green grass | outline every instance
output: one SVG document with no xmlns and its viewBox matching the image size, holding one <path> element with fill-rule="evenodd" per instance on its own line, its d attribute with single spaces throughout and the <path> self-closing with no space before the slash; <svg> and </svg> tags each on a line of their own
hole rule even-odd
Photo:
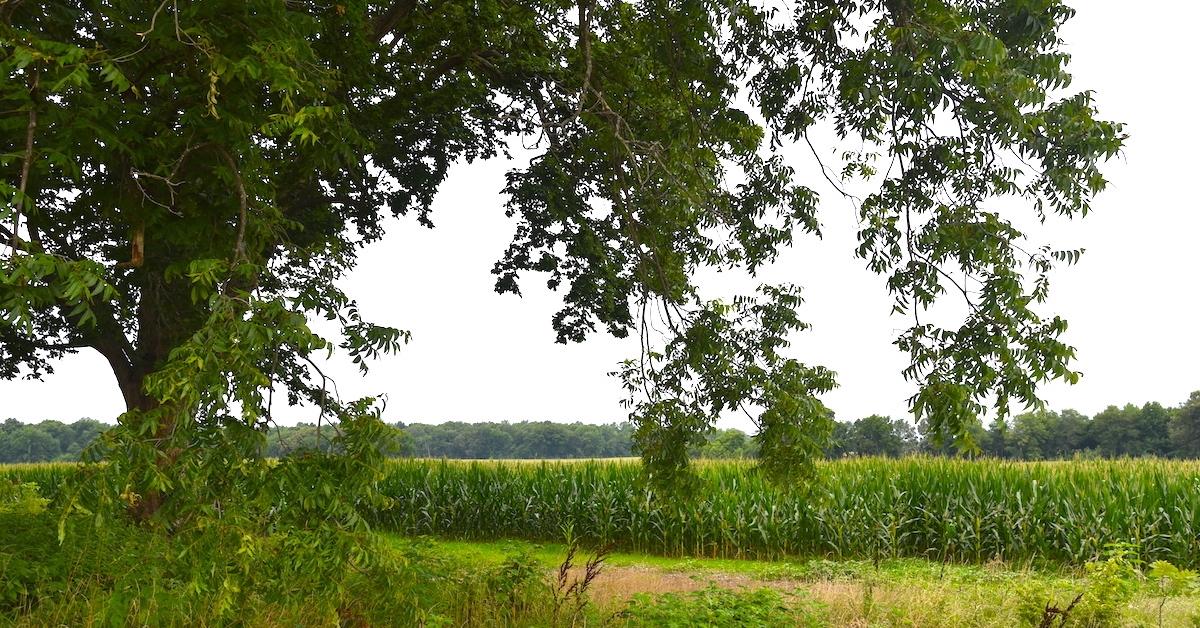
<svg viewBox="0 0 1200 628">
<path fill-rule="evenodd" d="M 794 559 L 777 561 L 699 557 L 675 558 L 658 555 L 615 551 L 607 556 L 605 563 L 610 567 L 645 568 L 671 573 L 684 573 L 702 575 L 735 575 L 764 580 L 826 581 L 835 580 L 855 580 L 977 583 L 1004 580 L 1010 576 L 1043 580 L 1048 583 L 1082 578 L 1082 568 L 1065 566 L 1046 568 L 1034 568 L 1030 566 L 951 564 L 912 558 L 887 559 L 876 562 L 865 560 Z M 425 537 L 414 539 L 398 535 L 388 535 L 394 546 L 401 549 L 415 542 L 426 551 L 453 561 L 462 561 L 480 565 L 497 565 L 514 555 L 526 555 L 543 568 L 550 569 L 560 564 L 567 555 L 568 546 L 563 543 L 535 543 L 517 540 L 471 541 Z M 588 550 L 581 550 L 581 555 L 586 555 Z"/>
<path fill-rule="evenodd" d="M 1131 544 L 1143 561 L 1165 560 L 1184 567 L 1200 568 L 1200 462 L 1147 459 L 1031 463 L 920 458 L 893 460 L 863 458 L 820 464 L 821 480 L 811 491 L 789 493 L 769 484 L 746 462 L 705 462 L 696 466 L 707 488 L 693 500 L 660 495 L 642 484 L 639 465 L 630 461 L 505 462 L 393 461 L 379 489 L 395 500 L 392 508 L 368 514 L 377 529 L 408 535 L 427 535 L 468 540 L 517 539 L 540 543 L 561 541 L 568 528 L 576 538 L 597 547 L 614 541 L 623 551 L 666 556 L 747 559 L 815 558 L 877 561 L 904 558 L 928 559 L 939 563 L 1082 564 L 1102 556 L 1109 543 Z M 0 479 L 21 477 L 38 483 L 46 497 L 54 498 L 59 484 L 77 465 L 46 464 L 0 467 Z"/>
<path fill-rule="evenodd" d="M 709 558 L 678 559 L 618 552 L 608 556 L 602 576 L 592 587 L 593 626 L 691 626 L 696 617 L 720 617 L 711 610 L 722 605 L 739 610 L 728 622 L 711 624 L 715 628 L 745 626 L 747 604 L 770 604 L 786 610 L 772 626 L 870 626 L 874 628 L 1006 628 L 1037 625 L 1047 604 L 1064 610 L 1077 595 L 1084 594 L 1066 626 L 1100 628 L 1158 627 L 1161 602 L 1163 628 L 1190 628 L 1200 621 L 1200 610 L 1194 597 L 1160 597 L 1157 585 L 1132 563 L 1117 559 L 1101 561 L 1086 569 L 1082 566 L 1041 569 L 1000 564 L 976 565 L 949 565 L 935 561 L 909 558 L 875 561 L 811 559 L 776 562 Z M 478 574 L 498 574 L 516 564 L 534 564 L 551 578 L 568 553 L 563 544 L 540 545 L 509 541 L 479 542 L 391 537 L 397 548 L 416 543 L 426 552 Z M 603 618 L 619 618 L 631 608 L 642 610 L 630 615 L 642 623 L 603 622 Z M 459 619 L 471 615 L 460 608 L 451 615 Z M 761 588 L 774 593 L 756 595 Z M 587 557 L 576 556 L 576 564 Z"/>
<path fill-rule="evenodd" d="M 567 555 L 568 547 L 565 543 L 535 543 L 518 540 L 502 540 L 486 542 L 425 538 L 420 542 L 433 553 L 451 560 L 461 560 L 479 564 L 496 565 L 515 554 L 528 555 L 541 566 L 548 569 L 559 565 Z M 606 561 L 608 565 L 616 567 L 639 567 L 700 573 L 732 573 L 746 575 L 758 575 L 776 565 L 789 563 L 774 563 L 763 561 L 716 558 L 684 559 L 665 557 L 659 555 L 617 552 L 609 555 Z M 409 538 L 396 535 L 389 535 L 396 545 L 401 547 L 411 542 Z"/>
<path fill-rule="evenodd" d="M 248 628 L 276 628 L 313 625 L 381 626 L 452 626 L 463 628 L 829 628 L 851 626 L 878 628 L 1033 628 L 1048 602 L 1064 609 L 1077 594 L 1085 595 L 1067 628 L 1195 627 L 1198 610 L 1195 597 L 1159 598 L 1155 583 L 1125 559 L 1048 570 L 1000 563 L 968 565 L 913 558 L 839 560 L 815 557 L 770 561 L 704 557 L 679 559 L 633 552 L 616 552 L 607 557 L 602 573 L 581 596 L 567 593 L 582 577 L 579 567 L 590 555 L 585 548 L 574 557 L 576 568 L 559 581 L 557 568 L 569 554 L 566 544 L 511 541 L 474 542 L 390 535 L 379 549 L 389 566 L 348 580 L 345 592 L 325 591 L 332 603 L 303 596 L 271 604 L 252 590 L 235 622 Z M 200 627 L 231 625 L 202 607 L 204 596 L 188 597 L 161 563 L 166 540 L 132 528 L 97 530 L 85 524 L 82 536 L 69 535 L 70 548 L 59 548 L 50 524 L 43 534 L 47 553 L 61 553 L 68 575 L 63 587 L 45 586 L 37 604 L 22 610 L 0 611 L 0 627 L 148 625 Z M 0 531 L 0 547 L 7 536 L 20 525 Z M 79 559 L 81 547 L 93 559 Z"/>
<path fill-rule="evenodd" d="M 1161 460 L 1131 460 L 1030 463 L 914 458 L 900 460 L 858 459 L 822 464 L 820 485 L 807 493 L 786 492 L 769 484 L 746 463 L 709 463 L 697 467 L 708 488 L 693 500 L 662 496 L 642 485 L 637 465 L 601 463 L 485 464 L 421 461 L 396 461 L 380 487 L 397 505 L 374 516 L 379 528 L 410 535 L 433 535 L 473 540 L 513 538 L 545 543 L 561 539 L 565 529 L 594 546 L 615 542 L 625 551 L 675 556 L 771 559 L 790 556 L 878 560 L 909 557 L 952 563 L 1027 563 L 1080 564 L 1102 556 L 1108 543 L 1131 543 L 1145 561 L 1164 560 L 1183 566 L 1200 566 L 1200 463 Z"/>
</svg>

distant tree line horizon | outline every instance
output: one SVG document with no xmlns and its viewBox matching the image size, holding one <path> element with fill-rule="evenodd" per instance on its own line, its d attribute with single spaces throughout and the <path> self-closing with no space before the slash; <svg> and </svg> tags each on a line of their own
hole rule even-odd
<svg viewBox="0 0 1200 628">
<path fill-rule="evenodd" d="M 1073 410 L 1027 412 L 984 426 L 981 422 L 972 427 L 971 436 L 978 451 L 961 453 L 946 441 L 939 445 L 934 435 L 906 420 L 874 415 L 853 421 L 837 421 L 825 457 L 835 459 L 849 456 L 976 455 L 1015 460 L 1043 460 L 1082 457 L 1156 457 L 1200 458 L 1200 390 L 1181 405 L 1169 408 L 1157 403 L 1113 405 L 1091 417 Z M 402 432 L 396 443 L 396 456 L 461 459 L 561 459 L 626 457 L 634 455 L 631 442 L 633 427 L 628 422 L 600 424 L 537 421 L 468 422 L 452 421 L 438 424 L 394 423 Z M 10 418 L 0 424 L 0 464 L 80 460 L 80 454 L 111 425 L 87 417 L 69 424 L 49 419 L 33 425 Z M 276 457 L 307 448 L 330 449 L 335 432 L 332 427 L 299 422 L 296 426 L 273 426 L 267 434 L 266 455 Z M 757 457 L 758 445 L 752 436 L 732 427 L 711 432 L 706 443 L 691 450 L 694 458 L 732 459 Z"/>
</svg>

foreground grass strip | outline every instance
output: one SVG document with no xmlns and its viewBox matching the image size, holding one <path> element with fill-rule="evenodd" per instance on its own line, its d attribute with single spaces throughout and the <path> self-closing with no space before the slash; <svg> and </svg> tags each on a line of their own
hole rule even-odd
<svg viewBox="0 0 1200 628">
<path fill-rule="evenodd" d="M 590 590 L 596 616 L 607 626 L 853 626 L 883 628 L 1010 628 L 1016 626 L 1038 626 L 1047 607 L 1065 607 L 1080 593 L 1086 594 L 1069 626 L 1117 627 L 1128 626 L 1159 626 L 1160 604 L 1163 628 L 1186 628 L 1200 623 L 1200 609 L 1194 596 L 1162 596 L 1155 582 L 1133 568 L 1114 571 L 1116 581 L 1096 577 L 1096 568 L 1073 567 L 1044 570 L 993 563 L 986 565 L 951 565 L 923 559 L 895 559 L 878 561 L 839 561 L 819 559 L 772 562 L 702 558 L 672 559 L 656 556 L 615 553 L 608 557 L 604 572 Z M 550 578 L 567 553 L 562 544 L 539 545 L 509 541 L 478 543 L 424 539 L 415 540 L 428 551 L 473 572 L 488 573 L 510 564 L 532 561 Z M 1113 583 L 1129 588 L 1129 598 L 1111 598 Z M 415 542 L 394 536 L 394 543 L 401 547 Z M 756 613 L 747 612 L 747 603 L 758 604 Z M 1106 560 L 1092 565 L 1127 565 Z"/>
</svg>

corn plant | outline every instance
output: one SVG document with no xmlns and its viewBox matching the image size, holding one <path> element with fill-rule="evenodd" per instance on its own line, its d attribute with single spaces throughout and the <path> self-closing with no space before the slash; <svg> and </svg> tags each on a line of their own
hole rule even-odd
<svg viewBox="0 0 1200 628">
<path fill-rule="evenodd" d="M 1023 561 L 1081 563 L 1101 557 L 1106 544 L 1118 542 L 1134 546 L 1143 561 L 1165 560 L 1184 567 L 1200 565 L 1200 463 L 1151 459 L 1025 463 L 1001 461 L 918 458 L 895 460 L 860 458 L 823 464 L 817 485 L 805 493 L 783 491 L 769 483 L 746 462 L 710 463 L 698 466 L 705 488 L 692 499 L 660 494 L 643 483 L 637 465 L 607 462 L 521 464 L 396 461 L 379 488 L 395 501 L 393 508 L 373 514 L 376 526 L 407 534 L 428 534 L 471 539 L 515 538 L 553 542 L 568 525 L 580 539 L 598 546 L 616 542 L 623 550 L 675 555 L 769 558 L 796 554 L 842 558 L 922 557 L 950 562 Z"/>
</svg>

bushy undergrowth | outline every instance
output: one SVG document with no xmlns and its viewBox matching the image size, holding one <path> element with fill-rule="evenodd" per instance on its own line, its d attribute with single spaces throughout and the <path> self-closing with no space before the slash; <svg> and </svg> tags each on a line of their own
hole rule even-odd
<svg viewBox="0 0 1200 628">
<path fill-rule="evenodd" d="M 26 608 L 35 603 L 42 593 L 41 583 L 62 580 L 62 555 L 54 540 L 54 522 L 45 511 L 47 500 L 41 497 L 34 483 L 9 483 L 0 481 L 0 530 L 9 530 L 0 540 L 0 610 Z"/>
<path fill-rule="evenodd" d="M 639 595 L 634 597 L 628 608 L 617 615 L 620 624 L 649 628 L 710 628 L 721 627 L 754 628 L 817 628 L 822 625 L 817 615 L 794 603 L 786 603 L 779 592 L 768 588 L 752 590 L 731 590 L 712 585 L 706 589 L 688 594 Z"/>
<path fill-rule="evenodd" d="M 514 551 L 497 564 L 465 564 L 445 559 L 423 542 L 383 543 L 379 537 L 357 540 L 372 557 L 357 560 L 345 576 L 332 583 L 312 583 L 316 571 L 300 569 L 316 546 L 311 540 L 295 541 L 291 535 L 279 535 L 261 544 L 250 562 L 226 554 L 216 530 L 212 538 L 173 538 L 129 526 L 94 527 L 81 517 L 68 518 L 63 544 L 57 538 L 58 515 L 45 508 L 44 500 L 35 497 L 34 508 L 18 512 L 6 501 L 6 522 L 19 527 L 0 529 L 0 544 L 5 560 L 0 573 L 7 597 L 0 611 L 0 627 L 17 628 L 48 626 L 112 627 L 139 626 L 194 628 L 234 626 L 252 628 L 291 626 L 561 628 L 586 625 L 617 628 L 684 626 L 725 628 L 793 626 L 796 614 L 776 593 L 709 591 L 702 596 L 639 597 L 625 612 L 601 611 L 589 602 L 587 587 L 600 570 L 602 558 L 593 557 L 581 575 L 571 575 L 569 561 L 556 574 L 534 558 L 529 549 Z M 228 588 L 197 586 L 198 582 L 219 582 L 225 577 L 246 587 L 231 594 Z M 254 577 L 230 571 L 253 564 Z M 207 580 L 195 578 L 198 571 L 209 571 Z M 672 618 L 688 618 L 692 623 L 676 624 Z M 25 484 L 23 495 L 33 494 Z"/>
<path fill-rule="evenodd" d="M 0 626 L 141 626 L 193 628 L 212 626 L 291 626 L 416 625 L 422 615 L 421 602 L 436 590 L 433 573 L 406 567 L 412 562 L 424 562 L 424 557 L 398 550 L 371 534 L 341 537 L 294 531 L 256 539 L 233 538 L 232 530 L 215 526 L 203 532 L 171 536 L 125 524 L 94 526 L 89 518 L 68 515 L 61 543 L 57 535 L 61 514 L 44 508 L 36 512 L 0 512 Z M 319 554 L 324 553 L 354 557 L 334 570 Z"/>
<path fill-rule="evenodd" d="M 57 512 L 48 506 L 50 500 L 42 498 L 37 483 L 15 483 L 0 479 L 0 611 L 22 614 L 75 594 L 77 586 L 115 586 L 120 575 L 140 565 L 145 556 L 143 552 L 153 547 L 153 538 L 130 528 L 106 527 L 98 528 L 79 518 L 62 519 Z M 139 551 L 132 554 L 123 550 L 135 546 Z M 64 535 L 59 539 L 60 523 Z"/>
</svg>

